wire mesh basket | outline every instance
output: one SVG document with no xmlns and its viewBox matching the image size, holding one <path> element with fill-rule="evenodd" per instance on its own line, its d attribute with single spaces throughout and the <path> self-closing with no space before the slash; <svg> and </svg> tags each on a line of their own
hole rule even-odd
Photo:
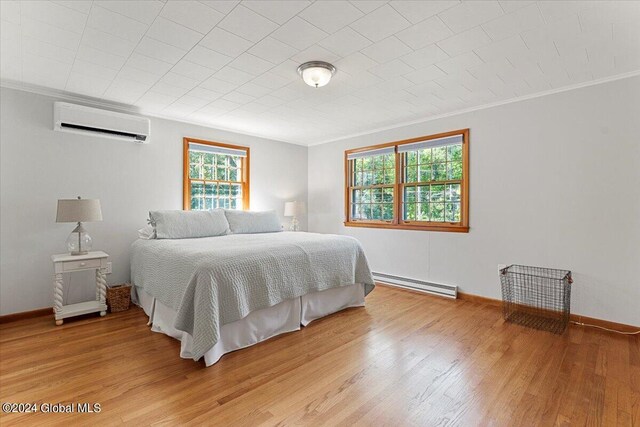
<svg viewBox="0 0 640 427">
<path fill-rule="evenodd" d="M 519 265 L 511 265 L 500 270 L 500 274 L 503 303 L 503 314 L 506 321 L 541 330 L 562 334 L 568 325 L 570 313 L 571 285 L 573 281 L 571 275 L 572 271 Z"/>
</svg>

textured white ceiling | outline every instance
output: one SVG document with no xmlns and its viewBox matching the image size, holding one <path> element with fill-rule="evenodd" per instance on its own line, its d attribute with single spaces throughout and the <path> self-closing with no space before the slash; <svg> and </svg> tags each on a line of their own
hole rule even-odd
<svg viewBox="0 0 640 427">
<path fill-rule="evenodd" d="M 565 87 L 640 70 L 640 2 L 636 1 L 253 1 L 1 1 L 1 78 L 5 83 L 39 86 L 136 106 L 144 112 L 306 145 Z M 318 90 L 305 85 L 295 71 L 299 63 L 311 60 L 331 61 L 339 70 L 329 85 Z"/>
</svg>

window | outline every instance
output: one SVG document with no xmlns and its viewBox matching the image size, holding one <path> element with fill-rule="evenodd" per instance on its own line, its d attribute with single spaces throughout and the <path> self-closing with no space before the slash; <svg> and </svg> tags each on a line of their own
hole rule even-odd
<svg viewBox="0 0 640 427">
<path fill-rule="evenodd" d="M 184 138 L 183 159 L 183 209 L 188 210 L 205 210 L 219 208 L 243 210 L 249 208 L 249 148 L 188 138 Z"/>
<path fill-rule="evenodd" d="M 346 183 L 345 200 L 346 218 L 345 225 L 363 227 L 468 232 L 468 129 L 345 151 L 345 171 Z"/>
<path fill-rule="evenodd" d="M 354 153 L 350 155 L 352 181 L 350 194 L 352 199 L 350 203 L 351 207 L 350 217 L 355 220 L 376 220 L 391 221 L 394 217 L 394 193 L 396 170 L 396 164 L 394 147 L 388 147 L 359 153 Z"/>
</svg>

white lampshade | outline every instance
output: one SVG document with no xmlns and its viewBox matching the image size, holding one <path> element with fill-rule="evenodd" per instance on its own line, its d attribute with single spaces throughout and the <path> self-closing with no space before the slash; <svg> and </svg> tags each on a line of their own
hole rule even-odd
<svg viewBox="0 0 640 427">
<path fill-rule="evenodd" d="M 298 71 L 305 83 L 310 86 L 318 88 L 328 84 L 336 70 L 334 66 L 328 63 L 321 61 L 312 61 L 301 65 L 298 67 Z"/>
<path fill-rule="evenodd" d="M 295 217 L 303 215 L 306 211 L 306 206 L 304 202 L 298 201 L 293 201 L 291 202 L 286 202 L 285 205 L 284 216 L 289 217 Z"/>
<path fill-rule="evenodd" d="M 79 198 L 75 199 L 62 199 L 58 200 L 56 222 L 60 223 L 67 222 L 87 222 L 102 221 L 102 217 L 100 201 L 99 199 L 84 199 Z"/>
</svg>

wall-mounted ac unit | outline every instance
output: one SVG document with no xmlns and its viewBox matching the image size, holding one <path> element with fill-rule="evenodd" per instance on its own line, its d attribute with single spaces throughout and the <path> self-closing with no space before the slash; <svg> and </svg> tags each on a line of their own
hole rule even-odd
<svg viewBox="0 0 640 427">
<path fill-rule="evenodd" d="M 122 140 L 133 141 L 139 143 L 147 143 L 150 133 L 150 121 L 148 118 L 89 107 L 62 102 L 54 102 L 54 130 L 59 131 L 88 134 Z"/>
</svg>

